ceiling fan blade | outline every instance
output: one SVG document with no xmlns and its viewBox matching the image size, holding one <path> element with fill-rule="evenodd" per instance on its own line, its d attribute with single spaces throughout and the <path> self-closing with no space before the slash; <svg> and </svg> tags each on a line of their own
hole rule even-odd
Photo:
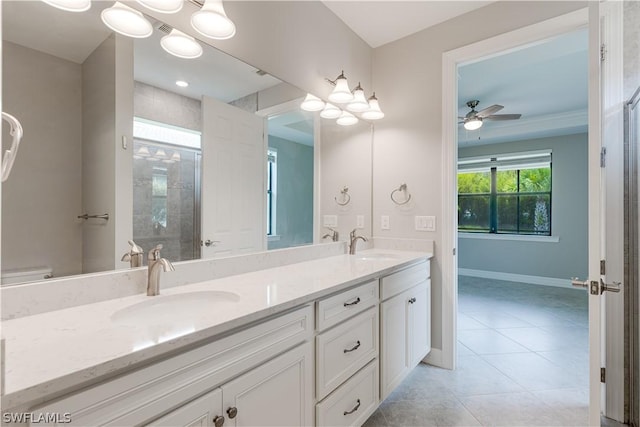
<svg viewBox="0 0 640 427">
<path fill-rule="evenodd" d="M 491 115 L 487 117 L 484 119 L 497 121 L 514 120 L 519 119 L 521 118 L 521 114 L 500 114 L 498 115 Z"/>
<path fill-rule="evenodd" d="M 477 113 L 476 116 L 479 117 L 484 118 L 494 114 L 504 108 L 502 105 L 495 104 L 482 110 Z"/>
</svg>

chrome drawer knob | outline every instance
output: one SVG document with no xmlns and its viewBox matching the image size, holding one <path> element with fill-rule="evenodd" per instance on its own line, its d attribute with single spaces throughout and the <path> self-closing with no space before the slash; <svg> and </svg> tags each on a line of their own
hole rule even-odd
<svg viewBox="0 0 640 427">
<path fill-rule="evenodd" d="M 215 416 L 213 419 L 213 423 L 215 427 L 222 427 L 224 423 L 224 417 L 220 416 Z"/>
<path fill-rule="evenodd" d="M 235 407 L 231 407 L 227 409 L 227 413 L 230 419 L 232 419 L 236 417 L 238 412 L 237 408 Z"/>
</svg>

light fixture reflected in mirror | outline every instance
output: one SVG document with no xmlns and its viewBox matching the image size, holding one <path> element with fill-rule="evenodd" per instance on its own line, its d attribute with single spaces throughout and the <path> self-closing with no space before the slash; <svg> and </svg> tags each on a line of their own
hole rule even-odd
<svg viewBox="0 0 640 427">
<path fill-rule="evenodd" d="M 184 3 L 184 0 L 135 0 L 139 3 L 151 10 L 162 13 L 175 13 L 181 10 Z"/>
<path fill-rule="evenodd" d="M 335 87 L 331 94 L 327 97 L 330 101 L 338 103 L 344 103 L 352 101 L 354 97 L 349 88 L 347 79 L 344 74 L 343 70 L 340 75 L 333 81 L 327 79 L 330 83 L 335 84 Z"/>
<path fill-rule="evenodd" d="M 376 120 L 384 118 L 384 113 L 381 111 L 378 100 L 374 92 L 372 96 L 368 99 L 369 109 L 361 114 L 363 119 L 370 120 Z"/>
<path fill-rule="evenodd" d="M 73 12 L 83 12 L 89 10 L 91 6 L 91 0 L 41 0 L 45 3 L 56 8 L 66 11 Z"/>
<path fill-rule="evenodd" d="M 207 37 L 221 40 L 230 38 L 234 36 L 236 31 L 235 25 L 227 16 L 223 5 L 222 0 L 206 0 L 201 9 L 193 14 L 191 18 L 191 23 L 195 30 Z"/>
<path fill-rule="evenodd" d="M 337 120 L 337 124 L 344 126 L 356 125 L 355 124 L 359 121 L 357 117 L 356 117 L 352 114 L 346 111 L 343 111 L 341 115 Z"/>
<path fill-rule="evenodd" d="M 322 110 L 326 104 L 321 99 L 313 95 L 308 93 L 303 101 L 300 106 L 302 110 L 313 112 Z"/>
<path fill-rule="evenodd" d="M 160 42 L 162 48 L 167 52 L 177 57 L 187 59 L 192 59 L 200 57 L 203 53 L 203 48 L 194 38 L 176 29 L 172 29 L 170 33 L 162 38 Z"/>
<path fill-rule="evenodd" d="M 141 157 L 150 157 L 151 155 L 151 154 L 147 146 L 141 146 L 137 152 L 135 154 Z"/>
<path fill-rule="evenodd" d="M 153 28 L 149 21 L 144 17 L 142 13 L 120 2 L 116 2 L 112 7 L 105 9 L 101 12 L 101 18 L 105 25 L 114 31 L 123 35 L 135 38 L 143 38 L 148 37 L 153 33 Z"/>
<path fill-rule="evenodd" d="M 319 115 L 323 118 L 328 119 L 336 119 L 340 117 L 342 113 L 342 110 L 332 104 L 328 103 L 327 102 L 324 108 Z"/>
<path fill-rule="evenodd" d="M 349 102 L 346 108 L 350 111 L 355 112 L 363 112 L 369 109 L 369 105 L 365 97 L 364 91 L 359 82 L 357 86 L 353 92 L 353 100 Z"/>
<path fill-rule="evenodd" d="M 185 88 L 189 86 L 189 83 L 185 81 L 179 80 L 174 83 L 179 87 L 184 88 Z"/>
<path fill-rule="evenodd" d="M 481 118 L 477 117 L 472 117 L 470 118 L 465 120 L 464 123 L 464 128 L 467 130 L 476 130 L 482 127 L 483 123 Z"/>
</svg>

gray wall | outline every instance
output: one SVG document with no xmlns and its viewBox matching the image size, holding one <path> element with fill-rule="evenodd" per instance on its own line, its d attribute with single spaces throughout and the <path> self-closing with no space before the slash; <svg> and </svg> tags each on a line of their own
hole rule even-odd
<svg viewBox="0 0 640 427">
<path fill-rule="evenodd" d="M 586 277 L 588 270 L 588 224 L 587 205 L 588 147 L 587 134 L 573 135 L 463 148 L 459 149 L 459 158 L 547 149 L 552 149 L 552 214 L 551 219 L 552 235 L 560 238 L 559 242 L 509 241 L 501 240 L 459 238 L 459 268 L 566 279 L 573 277 Z"/>
<path fill-rule="evenodd" d="M 634 92 L 640 85 L 640 24 L 640 1 L 634 1 L 626 0 L 624 4 L 623 42 L 624 46 L 624 94 L 626 99 L 630 99 Z"/>
<path fill-rule="evenodd" d="M 281 239 L 268 242 L 268 249 L 276 249 L 307 244 L 311 244 L 313 240 L 313 204 L 314 152 L 313 147 L 269 135 L 268 142 L 269 148 L 277 149 L 277 191 L 276 214 L 276 233 Z"/>
<path fill-rule="evenodd" d="M 134 84 L 134 115 L 141 118 L 197 131 L 201 131 L 201 124 L 202 116 L 200 100 L 189 98 L 182 95 L 171 92 L 137 81 Z"/>
<path fill-rule="evenodd" d="M 82 272 L 82 223 L 75 218 L 82 213 L 81 196 L 81 135 L 82 123 L 81 102 L 81 65 L 8 42 L 3 42 L 3 56 L 11 59 L 3 61 L 3 102 L 5 111 L 17 117 L 23 125 L 24 135 L 10 178 L 2 185 L 2 243 L 4 255 L 2 259 L 2 270 L 44 266 L 51 267 L 56 276 L 75 274 Z M 9 148 L 12 139 L 8 132 L 8 126 L 3 124 L 3 151 Z"/>
</svg>

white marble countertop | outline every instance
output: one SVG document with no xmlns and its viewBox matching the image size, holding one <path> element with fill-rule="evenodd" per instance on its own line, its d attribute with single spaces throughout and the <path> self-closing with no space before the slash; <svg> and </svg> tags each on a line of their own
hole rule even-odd
<svg viewBox="0 0 640 427">
<path fill-rule="evenodd" d="M 432 253 L 374 250 L 360 251 L 359 256 L 341 255 L 162 290 L 160 296 L 137 295 L 40 314 L 2 322 L 2 333 L 5 340 L 5 393 L 2 397 L 2 409 L 38 404 L 50 398 L 123 371 L 131 366 L 242 326 L 265 317 L 302 305 L 371 278 L 375 278 L 411 264 L 423 261 L 431 257 Z M 194 311 L 187 316 L 168 310 L 165 322 L 161 313 L 153 323 L 140 319 L 123 321 L 113 314 L 137 311 L 128 307 L 153 299 L 158 302 L 170 295 L 211 291 L 223 291 L 235 293 L 237 301 L 218 302 L 214 310 Z M 392 254 L 390 257 L 362 259 L 376 253 Z"/>
</svg>

